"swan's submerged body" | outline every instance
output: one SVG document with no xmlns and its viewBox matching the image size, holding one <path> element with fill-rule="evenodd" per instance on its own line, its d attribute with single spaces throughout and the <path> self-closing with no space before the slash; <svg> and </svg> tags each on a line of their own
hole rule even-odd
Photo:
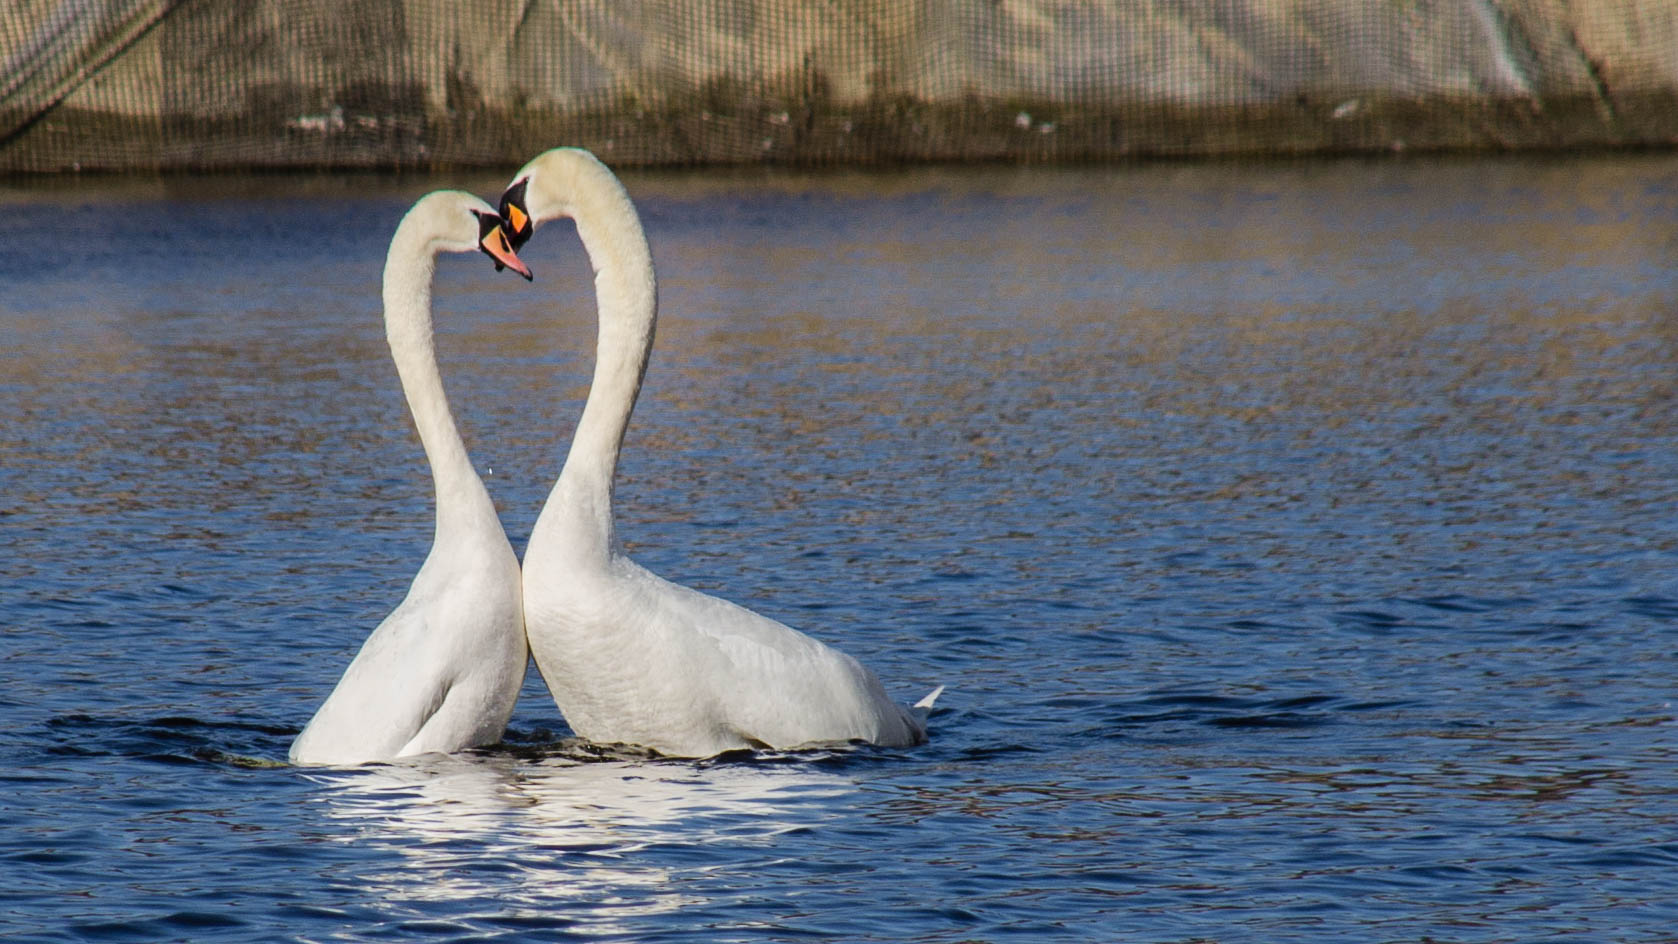
<svg viewBox="0 0 1678 944">
<path fill-rule="evenodd" d="M 649 249 L 633 204 L 615 175 L 585 150 L 557 149 L 540 156 L 520 171 L 502 204 L 502 215 L 515 230 L 515 245 L 529 234 L 527 222 L 572 217 L 593 265 L 599 302 L 599 340 L 593 384 L 564 467 L 533 530 L 524 563 L 524 609 L 530 650 L 558 706 L 575 732 L 594 741 L 633 744 L 680 756 L 705 756 L 738 748 L 789 748 L 860 740 L 886 746 L 909 746 L 925 739 L 924 717 L 936 692 L 911 709 L 893 702 L 873 673 L 852 658 L 793 629 L 734 604 L 664 580 L 626 558 L 617 543 L 612 514 L 612 486 L 621 446 L 652 346 L 656 319 L 656 283 Z"/>
<path fill-rule="evenodd" d="M 492 234 L 480 230 L 479 215 L 499 219 L 488 205 L 468 194 L 446 190 L 421 199 L 398 226 L 385 264 L 384 291 L 387 337 L 433 476 L 436 501 L 436 529 L 432 548 L 402 603 L 373 631 L 330 695 L 290 748 L 291 761 L 306 764 L 351 764 L 431 752 L 450 752 L 498 741 L 511 714 L 527 665 L 519 565 L 487 492 L 471 464 L 447 405 L 433 348 L 430 296 L 436 253 L 471 251 Z M 496 260 L 528 273 L 510 252 Z"/>
</svg>

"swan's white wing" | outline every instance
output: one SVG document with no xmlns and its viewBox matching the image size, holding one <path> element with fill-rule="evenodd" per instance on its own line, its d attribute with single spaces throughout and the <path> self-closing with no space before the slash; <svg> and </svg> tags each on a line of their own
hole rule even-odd
<svg viewBox="0 0 1678 944">
<path fill-rule="evenodd" d="M 447 695 L 447 679 L 431 667 L 416 664 L 431 631 L 431 609 L 411 594 L 370 635 L 333 690 L 290 749 L 293 763 L 316 764 L 353 763 L 399 756 L 403 747 L 439 708 Z"/>
<path fill-rule="evenodd" d="M 433 751 L 448 752 L 493 742 L 504 728 L 523 677 L 526 661 L 515 559 L 509 546 L 498 572 L 494 555 L 474 566 L 444 565 L 428 559 L 403 602 L 372 632 L 325 703 L 294 744 L 291 756 L 298 763 L 355 763 Z"/>
<path fill-rule="evenodd" d="M 702 680 L 705 696 L 720 723 L 744 740 L 781 748 L 862 738 L 877 743 L 912 743 L 918 739 L 903 710 L 892 702 L 875 675 L 853 658 L 779 622 L 728 601 L 643 573 L 657 583 L 643 583 L 658 603 L 642 611 L 659 622 L 667 639 L 685 642 L 692 668 L 705 667 L 710 676 Z"/>
</svg>

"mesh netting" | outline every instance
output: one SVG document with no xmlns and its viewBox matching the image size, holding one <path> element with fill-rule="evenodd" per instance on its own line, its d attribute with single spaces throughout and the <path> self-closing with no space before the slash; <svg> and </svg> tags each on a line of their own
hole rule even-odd
<svg viewBox="0 0 1678 944">
<path fill-rule="evenodd" d="M 425 167 L 516 164 L 554 143 L 580 144 L 621 165 L 719 162 L 866 163 L 912 160 L 1074 160 L 1139 156 L 1678 145 L 1678 0 L 1112 0 L 1104 3 L 1043 0 L 370 0 L 5 0 L 0 9 L 0 171 L 273 167 Z"/>
</svg>

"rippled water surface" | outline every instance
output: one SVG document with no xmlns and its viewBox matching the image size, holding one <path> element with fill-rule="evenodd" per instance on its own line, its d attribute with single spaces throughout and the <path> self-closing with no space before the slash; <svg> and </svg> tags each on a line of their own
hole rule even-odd
<svg viewBox="0 0 1678 944">
<path fill-rule="evenodd" d="M 598 749 L 575 740 L 532 672 L 504 747 L 352 770 L 291 768 L 285 751 L 373 625 L 399 600 L 431 541 L 429 484 L 383 342 L 376 288 L 387 237 L 410 201 L 438 185 L 495 193 L 501 178 L 313 177 L 17 184 L 0 191 L 0 938 L 24 941 L 490 940 L 773 941 L 1656 941 L 1678 929 L 1678 267 L 1678 158 L 952 170 L 810 176 L 630 175 L 663 279 L 659 342 L 622 465 L 620 532 L 650 568 L 772 614 L 861 658 L 904 700 L 946 683 L 926 747 L 674 761 Z M 586 392 L 594 332 L 589 272 L 568 226 L 553 225 L 526 249 L 536 284 L 494 273 L 482 256 L 446 258 L 438 274 L 439 346 L 455 409 L 516 546 L 527 538 Z"/>
</svg>

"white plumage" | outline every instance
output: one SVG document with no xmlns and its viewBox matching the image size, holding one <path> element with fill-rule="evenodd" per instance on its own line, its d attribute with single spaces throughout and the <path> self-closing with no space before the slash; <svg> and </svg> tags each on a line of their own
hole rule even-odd
<svg viewBox="0 0 1678 944">
<path fill-rule="evenodd" d="M 449 410 L 434 352 L 430 300 L 436 254 L 481 248 L 528 277 L 528 271 L 482 219 L 500 221 L 494 210 L 472 194 L 443 190 L 420 199 L 399 224 L 387 255 L 383 288 L 387 338 L 435 482 L 436 524 L 433 546 L 404 600 L 371 634 L 330 695 L 292 745 L 289 759 L 298 764 L 351 764 L 431 752 L 450 752 L 495 742 L 503 735 L 529 661 L 523 626 L 519 565 L 484 486 L 473 467 Z"/>
<path fill-rule="evenodd" d="M 858 740 L 891 747 L 924 741 L 924 718 L 941 688 L 908 709 L 892 701 L 875 675 L 851 657 L 750 610 L 662 579 L 629 560 L 618 545 L 613 524 L 612 491 L 618 457 L 653 342 L 658 302 L 651 256 L 636 210 L 617 177 L 588 152 L 564 147 L 540 155 L 517 173 L 500 207 L 516 246 L 542 221 L 572 217 L 593 267 L 599 307 L 599 334 L 594 379 L 565 464 L 534 528 L 524 560 L 524 607 L 530 649 L 556 703 L 575 732 L 597 742 L 634 744 L 676 756 L 703 756 L 746 747 L 788 748 Z"/>
</svg>

